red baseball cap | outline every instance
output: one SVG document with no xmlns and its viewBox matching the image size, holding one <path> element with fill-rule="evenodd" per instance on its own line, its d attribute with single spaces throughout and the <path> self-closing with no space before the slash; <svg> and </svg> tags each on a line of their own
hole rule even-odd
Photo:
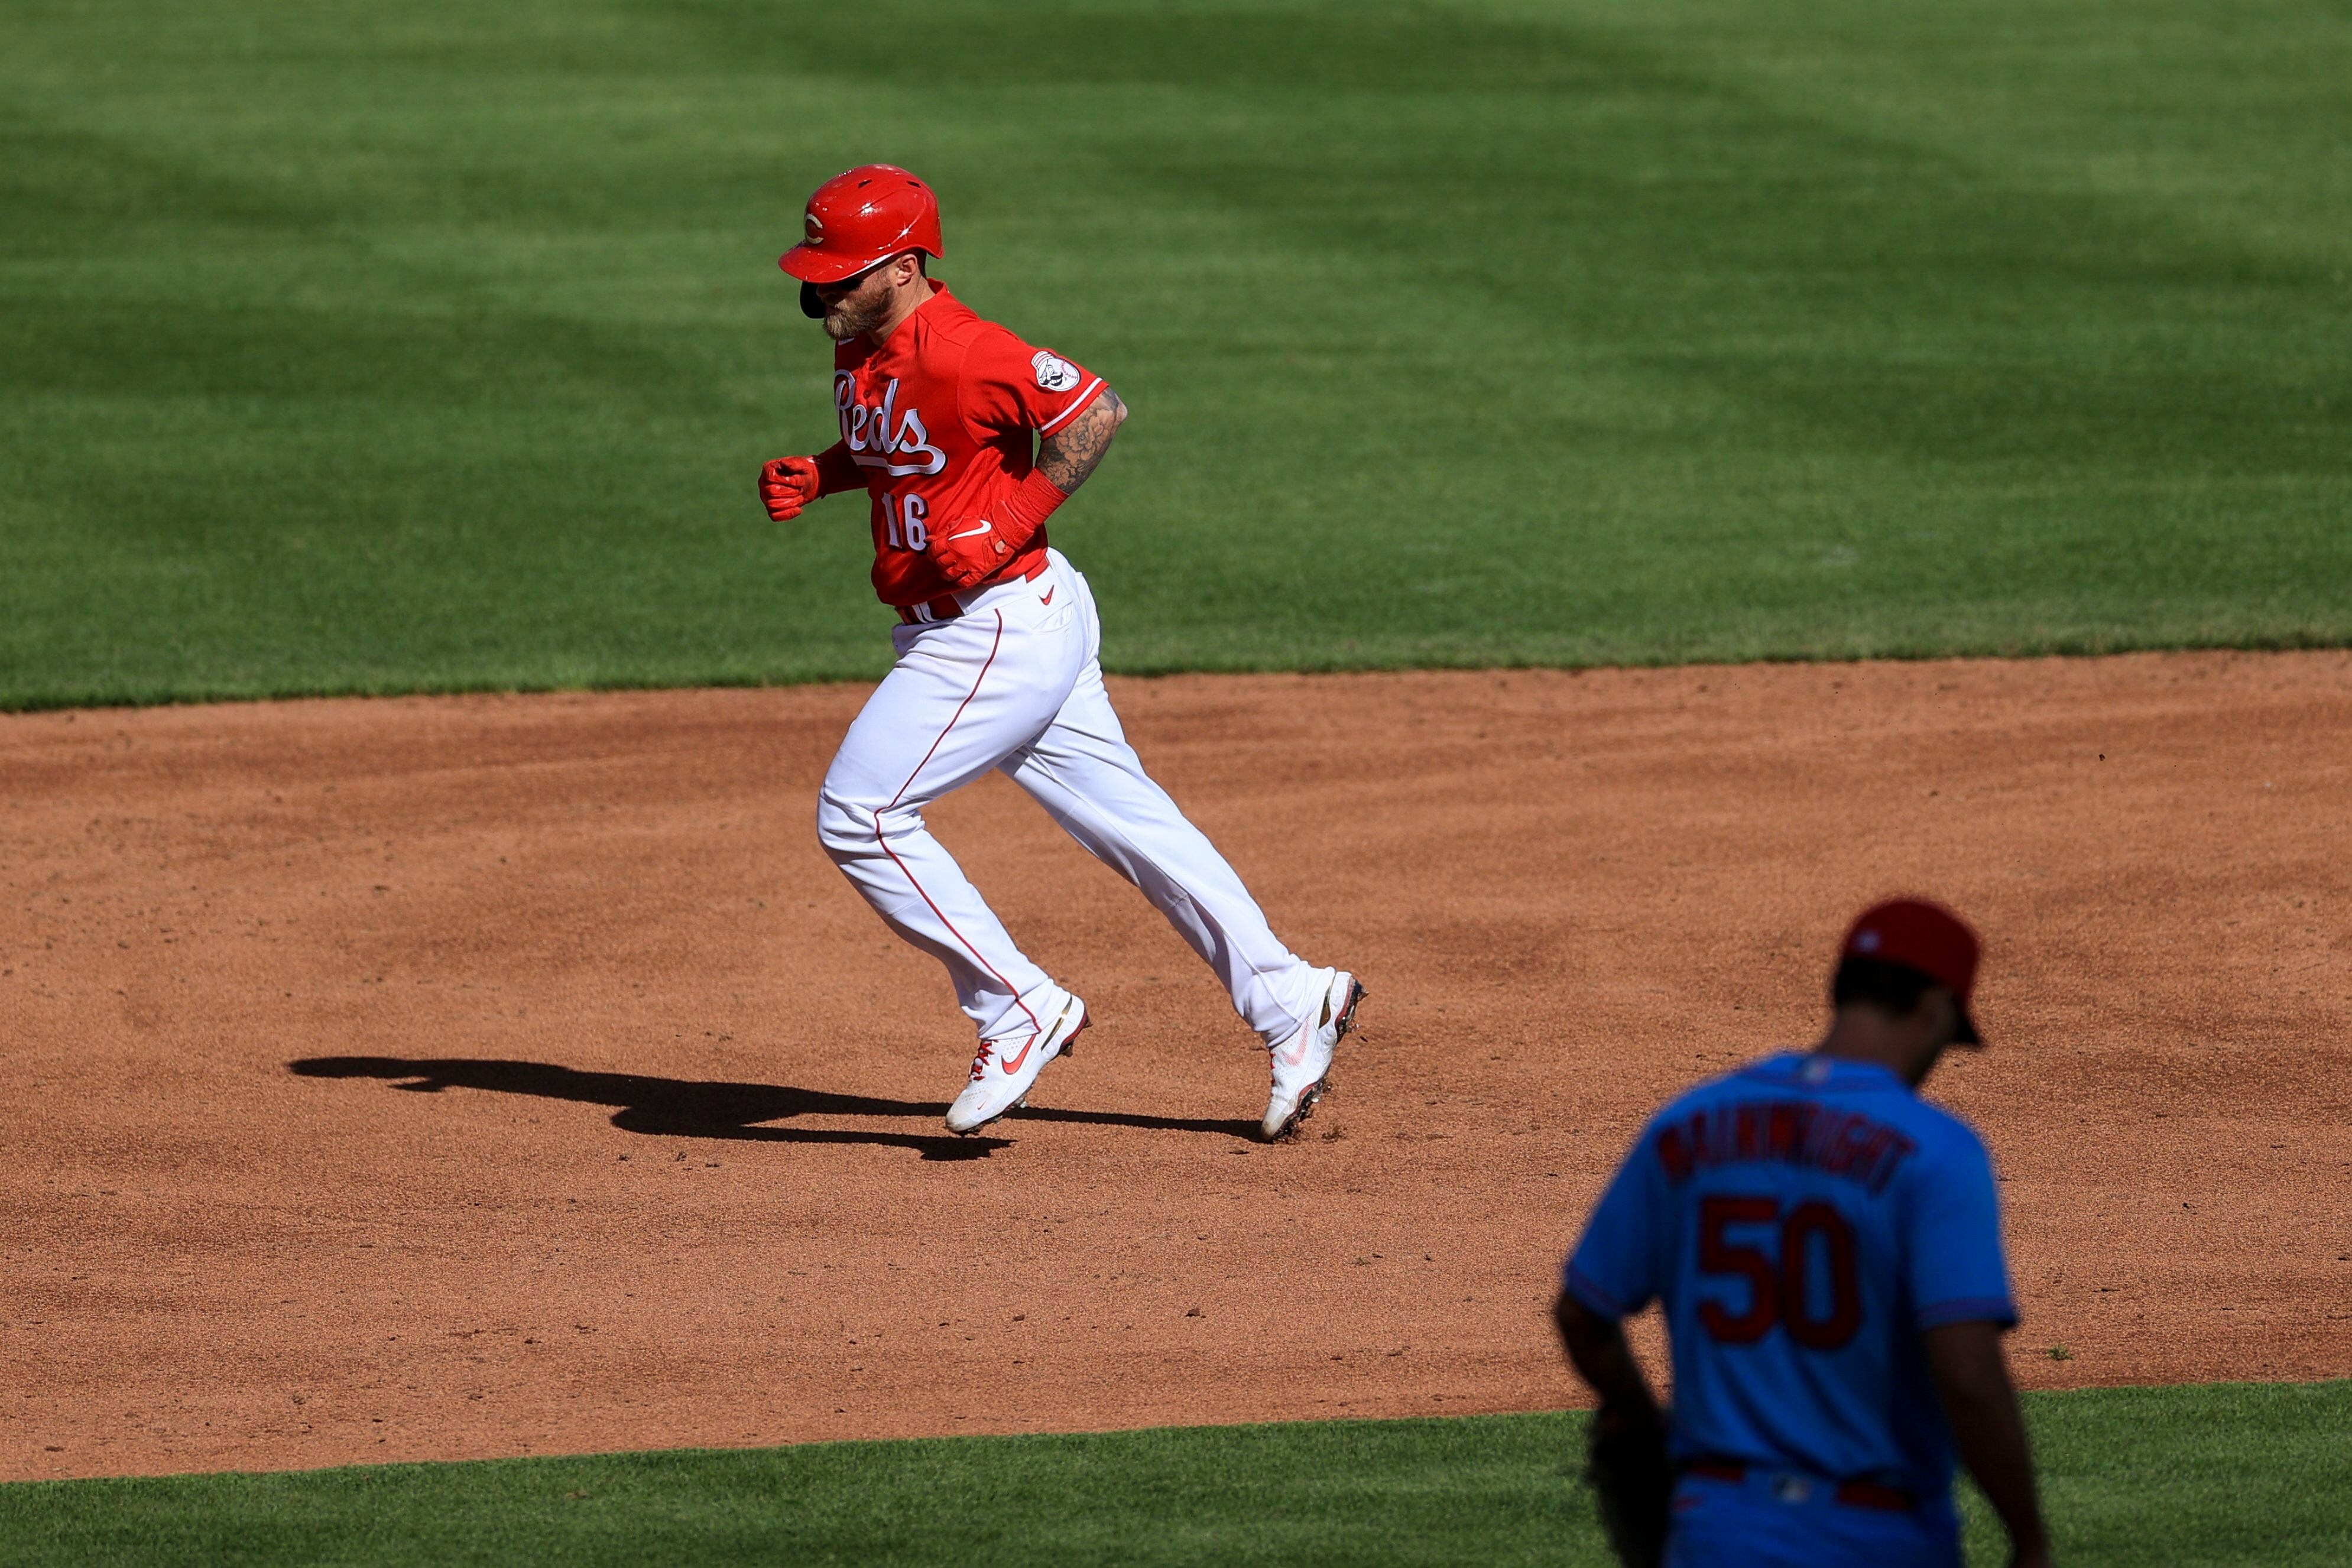
<svg viewBox="0 0 2352 1568">
<path fill-rule="evenodd" d="M 1897 964 L 1919 972 L 1952 992 L 1959 1007 L 1960 1044 L 1982 1045 L 1969 1007 L 1981 949 L 1976 935 L 1958 915 L 1945 906 L 1925 899 L 1899 898 L 1879 903 L 1863 912 L 1849 928 L 1840 956 Z"/>
</svg>

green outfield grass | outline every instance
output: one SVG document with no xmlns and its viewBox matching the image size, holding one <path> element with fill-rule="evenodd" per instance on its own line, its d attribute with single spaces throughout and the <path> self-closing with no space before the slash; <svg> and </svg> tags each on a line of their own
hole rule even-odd
<svg viewBox="0 0 2352 1568">
<path fill-rule="evenodd" d="M 919 165 L 946 195 L 950 279 L 975 305 L 1107 373 L 1138 412 L 1095 486 L 1055 527 L 1106 602 L 1110 663 L 1128 671 L 1988 653 L 2352 641 L 2352 16 L 2338 0 L 1307 0 L 1258 4 L 448 0 L 13 0 L 0 14 L 0 706 L 325 691 L 764 681 L 869 674 L 887 658 L 855 502 L 775 529 L 751 498 L 758 461 L 829 440 L 824 347 L 772 265 L 816 179 L 867 157 Z"/>
<path fill-rule="evenodd" d="M 1044 1564 L 1062 1563 L 1608 1564 L 1584 1492 L 1568 1476 L 1580 1460 L 1583 1416 L 1571 1414 L 878 1443 L 356 1469 L 309 1473 L 22 1484 L 0 1487 L 0 1565 L 643 1563 Z M 2069 1568 L 2318 1568 L 2352 1560 L 2352 1383 L 2101 1390 L 2028 1397 L 2060 1559 Z M 1999 1533 L 1971 1496 L 1970 1563 L 2000 1563 Z"/>
</svg>

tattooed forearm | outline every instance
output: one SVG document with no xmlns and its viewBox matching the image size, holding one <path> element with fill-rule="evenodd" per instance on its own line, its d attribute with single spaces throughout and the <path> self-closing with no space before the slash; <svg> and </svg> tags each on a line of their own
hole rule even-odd
<svg viewBox="0 0 2352 1568">
<path fill-rule="evenodd" d="M 1040 443 L 1036 466 L 1055 486 L 1066 495 L 1075 492 L 1097 467 L 1126 414 L 1126 408 L 1115 392 L 1106 387 L 1097 398 L 1067 426 Z"/>
</svg>

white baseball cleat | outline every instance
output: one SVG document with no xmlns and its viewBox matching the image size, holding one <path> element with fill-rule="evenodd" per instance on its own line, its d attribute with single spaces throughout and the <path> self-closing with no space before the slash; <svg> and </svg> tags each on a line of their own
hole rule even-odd
<svg viewBox="0 0 2352 1568">
<path fill-rule="evenodd" d="M 949 1131 L 961 1135 L 975 1133 L 1024 1103 L 1045 1063 L 1070 1053 L 1076 1039 L 1090 1022 L 1085 1004 L 1077 996 L 1065 992 L 1065 1006 L 1041 1032 L 982 1041 L 972 1064 L 970 1081 L 952 1103 L 945 1119 Z"/>
<path fill-rule="evenodd" d="M 1328 1092 L 1330 1069 L 1338 1042 L 1352 1029 L 1356 1009 L 1367 993 L 1349 972 L 1331 969 L 1317 1018 L 1272 1051 L 1272 1092 L 1260 1133 L 1270 1143 L 1295 1130 L 1309 1115 L 1315 1103 Z"/>
</svg>

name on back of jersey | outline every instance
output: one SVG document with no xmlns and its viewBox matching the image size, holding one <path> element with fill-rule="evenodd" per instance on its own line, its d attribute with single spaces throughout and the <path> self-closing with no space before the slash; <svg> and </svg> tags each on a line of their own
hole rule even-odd
<svg viewBox="0 0 2352 1568">
<path fill-rule="evenodd" d="M 1903 1161 L 1917 1151 L 1918 1145 L 1904 1132 L 1859 1113 L 1798 1099 L 1759 1099 L 1694 1111 L 1662 1128 L 1654 1144 L 1656 1155 L 1672 1179 L 1682 1182 L 1701 1170 L 1745 1164 L 1775 1163 L 1811 1169 L 1855 1182 L 1873 1194 L 1882 1192 Z"/>
</svg>

